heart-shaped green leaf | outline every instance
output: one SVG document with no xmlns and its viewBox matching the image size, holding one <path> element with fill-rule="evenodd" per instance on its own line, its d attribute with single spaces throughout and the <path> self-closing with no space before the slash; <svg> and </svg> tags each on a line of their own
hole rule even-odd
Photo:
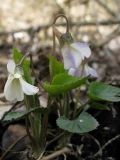
<svg viewBox="0 0 120 160">
<path fill-rule="evenodd" d="M 83 78 L 80 78 L 69 75 L 66 73 L 61 73 L 57 75 L 53 78 L 53 80 L 51 84 L 47 83 L 44 83 L 44 87 L 47 92 L 52 95 L 55 95 L 63 93 L 75 88 L 81 86 L 79 85 L 85 84 L 85 83 L 87 79 L 87 77 Z"/>
<path fill-rule="evenodd" d="M 105 84 L 101 82 L 92 82 L 89 88 L 89 92 L 88 92 L 90 97 L 95 100 L 99 100 L 97 101 L 101 100 L 113 102 L 117 102 L 120 101 L 120 88 L 115 87 L 107 84 Z"/>
<path fill-rule="evenodd" d="M 98 123 L 97 121 L 93 116 L 86 112 L 82 112 L 77 119 L 71 120 L 70 120 L 67 118 L 63 116 L 59 117 L 56 122 L 57 122 L 57 124 L 60 128 L 73 133 L 86 133 L 91 131 L 97 128 L 99 124 Z"/>
<path fill-rule="evenodd" d="M 27 113 L 27 111 L 22 112 L 14 111 L 8 112 L 3 119 L 3 121 L 13 121 L 21 119 L 28 115 L 32 112 L 36 112 L 36 111 L 41 113 L 45 113 L 47 110 L 47 108 L 40 107 L 42 108 L 38 107 L 37 107 L 30 109 Z"/>
<path fill-rule="evenodd" d="M 4 117 L 3 121 L 9 121 L 21 119 L 24 117 L 25 113 L 26 112 L 19 112 L 14 111 L 7 113 L 8 114 Z"/>
</svg>

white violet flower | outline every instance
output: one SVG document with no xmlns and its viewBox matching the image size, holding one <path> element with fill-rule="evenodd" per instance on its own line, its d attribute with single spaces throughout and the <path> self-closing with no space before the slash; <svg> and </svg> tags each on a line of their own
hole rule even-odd
<svg viewBox="0 0 120 160">
<path fill-rule="evenodd" d="M 98 77 L 97 73 L 94 69 L 90 67 L 86 64 L 85 64 L 82 62 L 86 59 L 84 58 L 89 58 L 91 54 L 91 51 L 89 47 L 86 43 L 74 42 L 76 43 L 73 43 L 69 45 L 64 45 L 62 49 L 62 53 L 64 64 L 64 68 L 67 70 L 70 75 L 81 77 L 82 76 L 87 76 L 89 75 L 93 77 Z"/>
<path fill-rule="evenodd" d="M 24 94 L 28 95 L 32 95 L 36 94 L 39 90 L 39 88 L 32 85 L 28 83 L 23 79 L 23 75 L 22 71 L 20 67 L 16 66 L 15 62 L 13 60 L 9 60 L 7 65 L 7 69 L 9 73 L 9 75 L 6 83 L 4 89 L 4 94 L 7 100 L 12 101 L 22 101 L 24 98 Z"/>
</svg>

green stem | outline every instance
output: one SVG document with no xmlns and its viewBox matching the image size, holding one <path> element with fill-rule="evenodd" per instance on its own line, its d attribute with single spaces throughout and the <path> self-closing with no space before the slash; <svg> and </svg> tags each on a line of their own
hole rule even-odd
<svg viewBox="0 0 120 160">
<path fill-rule="evenodd" d="M 69 106 L 70 108 L 69 103 L 69 96 L 67 92 L 65 95 L 64 93 L 64 106 L 63 104 L 64 112 L 64 116 L 68 118 L 69 116 Z"/>
<path fill-rule="evenodd" d="M 70 109 L 69 102 L 69 94 L 67 93 L 63 95 L 63 101 L 64 99 L 63 108 L 64 112 L 63 115 L 68 118 L 69 118 L 69 107 Z M 69 143 L 71 135 L 71 133 L 70 133 L 66 131 L 65 130 L 64 134 L 59 142 L 60 147 L 64 147 L 65 146 Z"/>
<path fill-rule="evenodd" d="M 33 112 L 30 114 L 29 114 L 28 118 L 30 125 L 32 133 L 32 135 L 30 135 L 31 143 L 34 154 L 36 157 L 41 154 L 43 153 L 45 146 L 45 138 L 44 136 L 45 132 L 44 134 L 45 129 L 44 128 L 45 124 L 43 123 L 44 119 L 43 118 L 46 113 L 45 114 L 40 112 L 39 110 L 34 112 Z M 39 107 L 39 103 L 38 96 L 36 95 L 34 96 L 25 96 L 25 98 L 26 108 L 28 112 L 32 109 L 37 108 L 35 107 Z"/>
<path fill-rule="evenodd" d="M 89 104 L 90 100 L 88 100 L 85 104 L 81 105 L 79 109 L 77 110 L 76 111 L 76 112 L 73 118 L 75 118 L 79 116 L 79 115 L 84 109 L 87 104 Z"/>
</svg>

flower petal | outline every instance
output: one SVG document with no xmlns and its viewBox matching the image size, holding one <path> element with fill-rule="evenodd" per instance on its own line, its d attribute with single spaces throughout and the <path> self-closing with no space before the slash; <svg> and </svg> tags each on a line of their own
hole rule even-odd
<svg viewBox="0 0 120 160">
<path fill-rule="evenodd" d="M 22 101 L 24 97 L 24 96 L 21 86 L 19 79 L 13 79 L 15 78 L 11 75 L 9 75 L 8 79 L 5 85 L 4 92 L 6 99 L 10 101 L 15 101 L 13 100 L 18 101 Z"/>
<path fill-rule="evenodd" d="M 95 72 L 97 71 L 87 65 L 83 66 L 85 67 L 84 70 L 84 75 L 86 76 L 91 75 L 89 76 L 96 77 L 97 79 L 98 75 L 97 72 Z"/>
<path fill-rule="evenodd" d="M 12 75 L 9 75 L 6 83 L 4 89 L 4 94 L 6 99 L 11 101 L 13 98 L 13 96 L 11 94 L 11 90 L 10 92 L 11 86 L 11 84 L 14 78 Z"/>
<path fill-rule="evenodd" d="M 74 68 L 70 68 L 68 72 L 69 75 L 80 77 L 81 74 L 79 69 Z"/>
<path fill-rule="evenodd" d="M 15 99 L 18 101 L 22 101 L 24 98 L 24 93 L 23 93 L 21 84 L 19 79 L 14 79 L 12 83 L 13 87 L 12 88 L 13 94 L 15 95 Z"/>
<path fill-rule="evenodd" d="M 15 65 L 16 66 L 14 61 L 13 60 L 9 60 L 7 64 L 7 69 L 10 74 L 14 74 L 15 69 Z"/>
<path fill-rule="evenodd" d="M 86 56 L 86 58 L 90 57 L 91 53 L 91 51 L 88 44 L 86 43 L 74 42 L 76 43 L 72 43 L 71 46 L 71 47 L 75 49 L 76 51 L 77 52 L 82 55 L 79 56 L 81 56 L 83 60 Z"/>
<path fill-rule="evenodd" d="M 80 53 L 70 45 L 67 46 L 66 44 L 62 49 L 62 53 L 64 62 L 64 68 L 67 69 L 74 68 L 78 68 L 80 65 L 82 61 L 82 59 Z"/>
<path fill-rule="evenodd" d="M 32 95 L 36 94 L 39 90 L 39 88 L 32 85 L 28 83 L 27 83 L 21 76 L 20 81 L 22 88 L 23 92 L 27 95 Z"/>
</svg>

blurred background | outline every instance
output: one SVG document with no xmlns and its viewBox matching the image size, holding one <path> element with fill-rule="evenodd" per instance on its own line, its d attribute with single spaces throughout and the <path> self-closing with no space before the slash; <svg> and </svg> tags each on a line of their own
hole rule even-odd
<svg viewBox="0 0 120 160">
<path fill-rule="evenodd" d="M 16 47 L 21 50 L 25 53 L 29 51 L 34 54 L 33 60 L 34 58 L 36 72 L 41 80 L 48 75 L 48 61 L 47 57 L 50 52 L 51 54 L 52 44 L 52 25 L 54 17 L 58 14 L 63 13 L 68 17 L 70 25 L 70 29 L 73 36 L 76 41 L 87 42 L 89 43 L 93 53 L 89 62 L 91 66 L 95 68 L 98 72 L 101 80 L 111 83 L 119 85 L 120 76 L 119 64 L 120 66 L 120 4 L 120 0 L 28 0 L 0 0 L 0 75 L 1 83 L 0 92 L 3 93 L 4 84 L 6 80 L 7 73 L 6 66 L 7 61 L 11 56 L 12 48 Z M 66 25 L 64 19 L 60 18 L 57 22 L 59 28 L 63 33 L 65 30 Z M 58 50 L 59 52 L 59 45 Z"/>
</svg>

